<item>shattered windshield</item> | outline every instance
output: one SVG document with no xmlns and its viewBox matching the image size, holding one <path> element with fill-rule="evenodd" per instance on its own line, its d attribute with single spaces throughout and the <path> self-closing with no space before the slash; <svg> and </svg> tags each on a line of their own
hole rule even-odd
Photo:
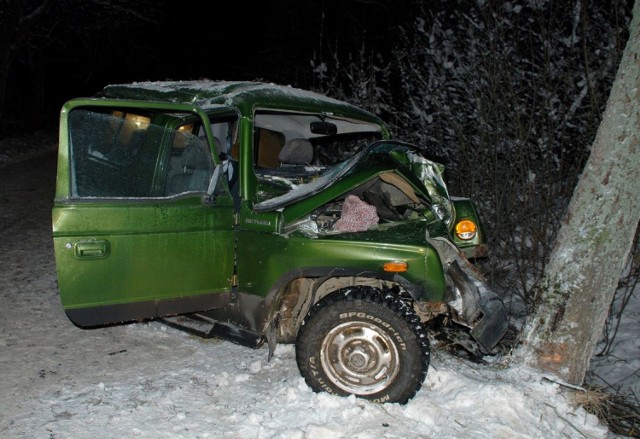
<svg viewBox="0 0 640 439">
<path fill-rule="evenodd" d="M 258 212 L 275 210 L 292 202 L 301 199 L 306 198 L 317 193 L 326 188 L 342 177 L 360 161 L 362 157 L 366 155 L 368 150 L 365 149 L 355 154 L 349 159 L 342 162 L 331 168 L 329 168 L 321 175 L 308 183 L 304 183 L 297 185 L 293 185 L 290 191 L 283 195 L 270 199 L 258 204 L 254 205 L 254 210 Z"/>
</svg>

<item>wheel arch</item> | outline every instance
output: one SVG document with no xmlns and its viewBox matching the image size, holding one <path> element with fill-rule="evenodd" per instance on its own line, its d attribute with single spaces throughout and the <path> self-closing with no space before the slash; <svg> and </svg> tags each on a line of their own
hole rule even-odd
<svg viewBox="0 0 640 439">
<path fill-rule="evenodd" d="M 354 268 L 312 267 L 299 270 L 294 270 L 283 275 L 269 293 L 267 300 L 269 312 L 263 321 L 264 332 L 275 331 L 277 342 L 286 343 L 294 342 L 299 328 L 303 320 L 313 305 L 331 293 L 346 287 L 355 286 L 368 286 L 386 290 L 394 290 L 399 295 L 404 295 L 415 301 L 424 295 L 422 290 L 398 274 Z"/>
</svg>

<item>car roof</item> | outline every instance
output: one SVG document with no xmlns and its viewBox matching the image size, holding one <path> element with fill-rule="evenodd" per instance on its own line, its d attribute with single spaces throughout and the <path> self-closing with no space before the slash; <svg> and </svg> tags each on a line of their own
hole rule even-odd
<svg viewBox="0 0 640 439">
<path fill-rule="evenodd" d="M 261 82 L 196 80 L 192 81 L 157 81 L 107 85 L 97 96 L 106 98 L 164 102 L 195 105 L 205 110 L 222 105 L 236 107 L 244 114 L 251 114 L 255 108 L 318 112 L 347 116 L 382 124 L 381 120 L 372 113 L 351 104 L 331 98 L 322 94 L 293 87 Z"/>
</svg>

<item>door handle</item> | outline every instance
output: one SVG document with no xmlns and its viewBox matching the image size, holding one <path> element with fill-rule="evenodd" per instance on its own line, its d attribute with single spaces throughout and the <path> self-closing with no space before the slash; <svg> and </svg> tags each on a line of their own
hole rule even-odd
<svg viewBox="0 0 640 439">
<path fill-rule="evenodd" d="M 109 255 L 110 249 L 109 242 L 105 240 L 82 240 L 84 241 L 79 241 L 74 244 L 74 256 L 78 259 L 100 259 L 105 258 Z"/>
</svg>

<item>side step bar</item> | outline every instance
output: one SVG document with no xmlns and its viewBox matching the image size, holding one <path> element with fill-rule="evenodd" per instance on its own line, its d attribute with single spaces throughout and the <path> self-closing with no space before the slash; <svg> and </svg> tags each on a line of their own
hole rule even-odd
<svg viewBox="0 0 640 439">
<path fill-rule="evenodd" d="M 206 317 L 200 314 L 195 313 L 157 319 L 160 322 L 170 327 L 205 339 L 220 338 L 238 344 L 256 349 L 262 346 L 265 341 L 263 337 L 252 331 L 241 328 L 228 323 L 220 322 Z"/>
</svg>

